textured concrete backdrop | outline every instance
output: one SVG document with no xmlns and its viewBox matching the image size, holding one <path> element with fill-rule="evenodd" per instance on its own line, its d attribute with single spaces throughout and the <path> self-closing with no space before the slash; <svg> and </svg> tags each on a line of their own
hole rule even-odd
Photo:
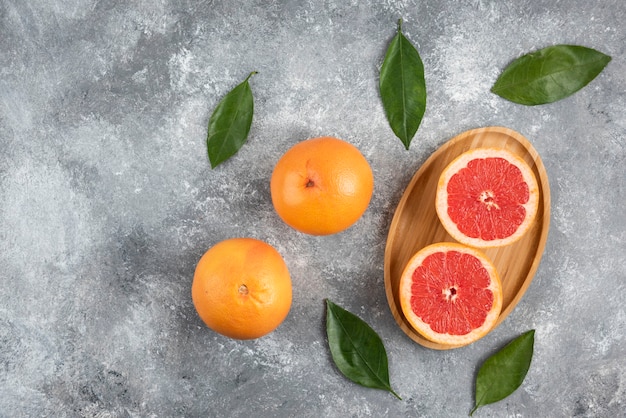
<svg viewBox="0 0 626 418">
<path fill-rule="evenodd" d="M 535 357 L 524 385 L 506 400 L 478 411 L 478 416 L 624 417 L 626 394 L 625 294 L 626 266 L 626 4 L 622 0 L 576 1 L 343 1 L 103 0 L 0 0 L 0 417 L 252 416 L 305 417 L 466 416 L 473 404 L 473 381 L 479 364 L 505 342 L 531 328 L 536 329 Z M 425 349 L 404 336 L 389 312 L 383 285 L 383 259 L 386 237 L 395 207 L 414 172 L 438 146 L 465 129 L 502 124 L 527 136 L 541 155 L 549 175 L 552 194 L 552 222 L 547 247 L 532 285 L 513 313 L 491 335 L 468 347 L 442 352 Z M 213 333 L 198 319 L 189 296 L 193 273 L 200 256 L 217 241 L 239 235 L 263 239 L 277 248 L 291 268 L 295 299 L 289 317 L 273 334 L 254 341 L 234 341 Z M 290 229 L 273 213 L 268 181 L 278 157 L 298 140 L 332 134 L 357 145 L 372 165 L 376 182 L 372 203 L 355 227 L 328 238 L 307 236 Z M 614 57 L 603 73 L 583 90 L 562 102 L 536 107 L 515 106 L 488 91 L 505 64 L 523 53 L 562 42 L 594 47 Z M 429 97 L 425 117 L 409 152 L 393 135 L 384 116 L 377 86 L 380 65 L 400 17 L 404 19 L 404 32 L 423 56 Z M 381 336 L 389 354 L 391 384 L 404 400 L 382 391 L 363 388 L 345 379 L 332 364 L 325 337 L 323 299 L 329 298 L 365 319 Z M 205 141 L 208 118 L 219 99 L 254 70 L 255 117 L 248 142 L 235 157 L 213 171 L 209 168 Z"/>
</svg>

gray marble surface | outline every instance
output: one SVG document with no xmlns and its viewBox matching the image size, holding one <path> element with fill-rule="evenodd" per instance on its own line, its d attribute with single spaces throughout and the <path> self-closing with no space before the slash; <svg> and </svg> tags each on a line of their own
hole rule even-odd
<svg viewBox="0 0 626 418">
<path fill-rule="evenodd" d="M 477 411 L 479 417 L 625 417 L 626 387 L 626 212 L 626 4 L 621 0 L 580 1 L 354 1 L 0 0 L 0 417 L 170 417 L 174 416 L 381 417 L 466 417 L 473 404 L 473 383 L 479 363 L 509 340 L 530 328 L 536 329 L 535 357 L 525 382 L 510 398 Z M 498 124 L 517 130 L 531 140 L 547 168 L 552 194 L 551 228 L 544 256 L 529 290 L 511 315 L 488 336 L 468 347 L 440 352 L 421 347 L 404 335 L 391 316 L 384 291 L 383 260 L 387 233 L 396 206 L 412 175 L 435 149 L 453 136 L 468 129 Z M 238 235 L 266 240 L 282 253 L 292 274 L 294 298 L 289 316 L 274 333 L 253 341 L 233 341 L 208 330 L 196 315 L 190 296 L 192 276 L 199 257 L 214 243 Z M 358 146 L 373 168 L 376 184 L 371 205 L 358 223 L 343 233 L 325 237 L 306 236 L 287 227 L 273 211 L 268 183 L 274 163 L 291 144 L 319 135 L 335 135 Z M 614 57 L 599 78 L 571 97 L 548 106 L 526 107 L 507 102 L 488 91 L 499 73 L 512 59 L 529 51 L 562 42 L 590 46 Z M 384 116 L 377 86 L 380 65 L 401 16 L 406 36 L 416 45 L 424 61 L 429 98 L 426 115 L 409 151 L 393 135 Z M 362 388 L 344 378 L 332 364 L 325 337 L 324 318 L 326 297 L 362 317 L 378 332 L 387 347 L 392 385 L 403 401 L 383 391 Z M 215 170 L 210 170 L 205 143 L 208 118 L 219 99 L 254 70 L 255 117 L 248 141 L 236 156 Z"/>
</svg>

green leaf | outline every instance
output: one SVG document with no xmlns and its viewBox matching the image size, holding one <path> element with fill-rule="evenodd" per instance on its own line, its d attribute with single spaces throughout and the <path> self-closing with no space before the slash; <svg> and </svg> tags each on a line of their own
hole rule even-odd
<svg viewBox="0 0 626 418">
<path fill-rule="evenodd" d="M 395 134 L 402 142 L 407 150 L 422 120 L 426 106 L 426 89 L 424 75 L 424 67 L 421 59 L 416 49 L 402 33 L 402 21 L 399 19 L 397 34 L 392 40 L 387 50 L 380 72 L 379 88 L 384 109 L 390 126 Z"/>
<path fill-rule="evenodd" d="M 512 341 L 499 351 L 486 360 L 480 368 L 475 383 L 475 407 L 470 411 L 470 416 L 475 412 L 478 407 L 493 403 L 502 400 L 514 392 L 522 383 L 529 369 L 533 354 L 534 338 L 535 330 L 529 330 Z"/>
<path fill-rule="evenodd" d="M 387 355 L 381 339 L 368 324 L 350 312 L 327 300 L 327 309 L 326 326 L 329 345 L 333 360 L 340 371 L 349 379 L 356 383 L 366 387 L 386 390 L 398 398 L 402 399 L 392 389 L 389 382 L 388 365 Z"/>
<path fill-rule="evenodd" d="M 252 121 L 253 115 L 253 97 L 248 81 L 255 72 L 251 72 L 246 79 L 227 94 L 220 102 L 215 109 L 209 121 L 208 128 L 207 143 L 208 155 L 212 168 L 214 168 L 234 155 L 243 145 L 246 141 Z"/>
<path fill-rule="evenodd" d="M 597 76 L 611 60 L 611 57 L 593 49 L 581 46 L 569 45 L 555 45 L 525 55 L 515 60 L 507 66 L 496 81 L 491 91 L 507 100 L 517 103 L 530 106 L 555 102 L 571 95 L 585 86 Z"/>
</svg>

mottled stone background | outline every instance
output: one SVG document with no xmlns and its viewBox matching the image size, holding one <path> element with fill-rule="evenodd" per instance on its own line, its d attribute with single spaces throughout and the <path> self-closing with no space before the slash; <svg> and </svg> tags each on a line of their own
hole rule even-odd
<svg viewBox="0 0 626 418">
<path fill-rule="evenodd" d="M 525 330 L 536 328 L 535 356 L 525 383 L 510 398 L 478 411 L 481 417 L 624 417 L 626 394 L 626 210 L 626 4 L 621 0 L 577 1 L 368 1 L 0 0 L 0 417 L 68 416 L 122 417 L 221 416 L 336 417 L 465 417 L 473 405 L 473 383 L 479 364 L 502 345 Z M 415 171 L 438 146 L 465 129 L 502 124 L 529 137 L 547 166 L 552 194 L 552 222 L 547 247 L 533 283 L 516 309 L 492 334 L 468 347 L 443 352 L 424 349 L 405 336 L 391 316 L 384 291 L 383 262 L 386 237 L 397 202 Z M 197 317 L 189 294 L 194 268 L 201 255 L 217 241 L 236 236 L 256 237 L 277 247 L 293 274 L 294 300 L 288 319 L 272 334 L 254 341 L 234 341 L 211 332 Z M 307 236 L 290 229 L 273 213 L 268 184 L 274 163 L 293 143 L 318 135 L 335 135 L 357 145 L 372 165 L 376 182 L 372 203 L 355 227 L 328 238 Z M 601 75 L 577 94 L 554 104 L 530 108 L 506 102 L 488 91 L 499 73 L 510 61 L 528 51 L 559 43 L 581 44 L 601 50 L 614 58 Z M 425 117 L 409 151 L 393 136 L 383 112 L 377 86 L 381 62 L 401 16 L 405 35 L 416 45 L 424 61 L 429 98 Z M 382 337 L 389 356 L 391 384 L 404 400 L 382 391 L 363 388 L 345 379 L 333 365 L 324 335 L 325 297 L 364 318 Z M 248 141 L 237 156 L 211 171 L 205 145 L 207 121 L 219 99 L 254 70 L 255 117 Z"/>
</svg>

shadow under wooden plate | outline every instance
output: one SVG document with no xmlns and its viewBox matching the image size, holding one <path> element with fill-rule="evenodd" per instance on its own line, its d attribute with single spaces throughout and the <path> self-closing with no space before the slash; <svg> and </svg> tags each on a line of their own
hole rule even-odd
<svg viewBox="0 0 626 418">
<path fill-rule="evenodd" d="M 399 203 L 390 226 L 385 250 L 384 267 L 384 278 L 387 298 L 392 314 L 403 331 L 412 339 L 423 346 L 434 349 L 448 349 L 457 347 L 438 344 L 424 338 L 412 328 L 401 311 L 399 295 L 399 282 L 406 264 L 417 251 L 430 244 L 440 242 L 455 242 L 442 226 L 435 209 L 435 198 L 438 179 L 443 169 L 455 158 L 464 152 L 474 148 L 487 147 L 504 148 L 518 155 L 527 162 L 536 176 L 539 187 L 539 206 L 535 221 L 528 232 L 517 241 L 508 246 L 483 250 L 496 266 L 502 283 L 503 293 L 503 307 L 496 326 L 502 322 L 515 307 L 528 288 L 538 267 L 547 240 L 550 218 L 550 194 L 547 173 L 537 152 L 528 140 L 518 133 L 510 129 L 501 127 L 487 127 L 467 131 L 451 139 L 434 152 L 416 173 L 407 187 Z"/>
</svg>

